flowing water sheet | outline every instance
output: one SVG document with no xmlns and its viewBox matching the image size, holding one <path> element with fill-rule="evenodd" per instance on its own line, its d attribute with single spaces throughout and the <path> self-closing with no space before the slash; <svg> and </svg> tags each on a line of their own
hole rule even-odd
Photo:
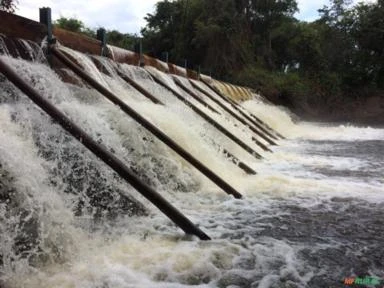
<svg viewBox="0 0 384 288">
<path fill-rule="evenodd" d="M 369 277 L 384 278 L 383 214 L 384 208 L 384 129 L 294 122 L 288 111 L 256 100 L 247 101 L 241 105 L 288 138 L 265 154 L 262 161 L 254 159 L 200 118 L 163 88 L 156 84 L 143 68 L 127 66 L 121 68 L 167 105 L 163 106 L 154 104 L 131 88 L 117 75 L 100 73 L 87 56 L 70 52 L 98 81 L 112 90 L 204 163 L 242 192 L 246 198 L 239 200 L 225 194 L 197 171 L 96 92 L 88 88 L 65 83 L 44 63 L 33 63 L 2 56 L 26 80 L 96 139 L 121 158 L 139 175 L 160 192 L 215 240 L 207 242 L 188 237 L 94 156 L 84 149 L 1 75 L 0 82 L 0 287 L 67 287 L 90 288 L 170 287 L 342 287 L 346 277 Z M 248 129 L 235 127 L 240 124 L 226 115 L 221 116 L 210 114 L 256 149 Z M 229 148 L 259 173 L 250 177 L 232 164 L 221 152 L 222 147 Z M 177 89 L 171 77 L 161 74 L 163 78 Z M 122 199 L 117 191 L 125 193 L 129 197 Z"/>
</svg>

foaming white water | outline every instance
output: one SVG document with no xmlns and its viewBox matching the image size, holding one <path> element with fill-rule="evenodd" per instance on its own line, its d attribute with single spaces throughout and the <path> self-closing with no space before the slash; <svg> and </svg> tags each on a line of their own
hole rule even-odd
<svg viewBox="0 0 384 288">
<path fill-rule="evenodd" d="M 76 61 L 78 63 L 90 74 L 91 77 L 107 88 L 107 84 L 104 81 L 102 76 L 101 78 L 100 72 L 96 69 L 95 68 L 94 64 L 90 58 L 86 57 L 81 53 L 74 50 L 68 48 L 64 46 L 60 46 L 60 49 L 66 52 L 72 56 Z"/>
<path fill-rule="evenodd" d="M 200 105 L 205 108 L 206 114 L 207 114 L 218 123 L 223 126 L 226 130 L 235 135 L 244 142 L 250 147 L 251 147 L 259 153 L 264 151 L 254 143 L 251 139 L 250 135 L 251 135 L 263 143 L 263 138 L 262 140 L 259 136 L 253 135 L 251 131 L 237 120 L 229 115 L 229 114 L 214 103 L 210 103 L 208 98 L 207 102 L 218 110 L 220 114 L 215 113 L 210 110 L 197 102 L 196 100 L 191 100 L 192 102 L 196 102 L 196 104 Z M 199 96 L 202 97 L 200 93 L 194 89 L 187 79 L 181 77 L 173 76 L 185 86 Z M 202 100 L 207 101 L 204 99 L 208 97 L 204 97 Z"/>
<path fill-rule="evenodd" d="M 280 132 L 290 139 L 331 140 L 347 141 L 362 140 L 371 140 L 384 139 L 383 129 L 379 129 L 368 127 L 364 128 L 345 125 L 319 124 L 300 122 L 295 123 L 287 110 L 283 108 L 262 103 L 263 102 L 247 101 L 241 104 L 251 112 L 259 117 L 273 128 Z"/>
<path fill-rule="evenodd" d="M 0 254 L 4 265 L 0 272 L 0 278 L 4 281 L 11 281 L 32 273 L 34 269 L 28 265 L 28 261 L 38 262 L 40 257 L 49 262 L 66 261 L 77 251 L 76 243 L 82 232 L 72 226 L 73 214 L 67 208 L 65 202 L 69 199 L 59 191 L 54 191 L 49 185 L 49 177 L 46 169 L 49 164 L 40 158 L 29 133 L 22 129 L 11 120 L 10 109 L 7 105 L 0 105 L 0 121 L 1 125 L 0 132 L 0 161 L 3 172 L 2 177 L 10 175 L 13 182 L 12 189 L 8 191 L 10 199 L 8 203 L 12 203 L 13 209 L 9 209 L 4 202 L 0 204 Z M 14 247 L 28 234 L 41 235 L 34 244 L 26 243 L 20 249 L 24 250 L 23 255 L 17 254 Z"/>
<path fill-rule="evenodd" d="M 145 71 L 145 70 L 125 65 L 124 69 L 135 75 L 137 81 L 149 90 L 162 101 L 167 104 L 165 107 L 151 103 L 151 102 L 138 92 L 131 89 L 127 89 L 127 84 L 120 79 L 112 78 L 99 72 L 94 65 L 89 64 L 85 67 L 86 71 L 92 71 L 92 75 L 98 74 L 97 78 L 103 78 L 103 83 L 107 83 L 109 88 L 118 95 L 129 105 L 174 139 L 189 152 L 218 174 L 223 177 L 232 179 L 232 182 L 236 187 L 237 179 L 243 177 L 244 172 L 237 168 L 237 171 L 231 171 L 227 169 L 222 169 L 223 165 L 236 168 L 221 152 L 224 148 L 228 150 L 244 161 L 253 161 L 251 156 L 235 143 L 230 140 L 209 124 L 199 117 L 188 107 L 175 98 L 171 93 L 163 89 L 153 81 Z M 167 83 L 173 82 L 171 78 L 160 72 L 158 72 Z M 142 101 L 132 101 L 132 95 L 135 95 L 135 99 L 141 97 Z M 251 142 L 247 143 L 256 150 L 259 149 Z M 243 140 L 250 139 L 249 135 L 244 134 Z M 212 190 L 212 184 L 205 189 Z M 84 55 L 76 54 L 77 57 L 85 57 Z M 239 129 L 236 133 L 242 133 Z M 231 128 L 234 133 L 236 131 Z M 175 87 L 174 82 L 172 87 Z M 141 75 L 145 77 L 138 77 Z"/>
<path fill-rule="evenodd" d="M 319 287 L 310 282 L 313 277 L 338 270 L 328 262 L 319 270 L 318 264 L 303 256 L 310 251 L 311 255 L 332 249 L 342 249 L 344 239 L 331 235 L 329 240 L 326 234 L 307 239 L 319 228 L 337 226 L 327 215 L 337 210 L 346 211 L 353 201 L 374 210 L 384 201 L 383 182 L 372 173 L 381 160 L 347 154 L 354 139 L 380 140 L 384 130 L 346 127 L 343 135 L 338 135 L 342 127 L 319 127 L 314 124 L 295 124 L 284 110 L 254 101 L 249 101 L 243 105 L 288 138 L 262 161 L 256 161 L 194 114 L 191 110 L 155 83 L 143 69 L 123 65 L 124 70 L 164 102 L 166 107 L 155 105 L 117 77 L 111 77 L 99 72 L 91 61 L 79 53 L 77 61 L 86 63 L 86 69 L 129 104 L 244 194 L 245 199 L 237 200 L 225 194 L 178 156 L 95 91 L 64 84 L 47 66 L 7 59 L 20 75 L 34 86 L 90 134 L 138 172 L 147 181 L 214 239 L 205 243 L 192 237 L 187 237 L 159 212 L 96 159 L 55 125 L 23 95 L 10 87 L 1 91 L 0 118 L 0 164 L 15 177 L 15 188 L 38 208 L 31 211 L 41 211 L 42 239 L 50 244 L 39 246 L 60 248 L 46 248 L 46 254 L 63 256 L 49 261 L 29 261 L 21 256 L 13 255 L 0 271 L 0 283 L 10 287 L 69 287 L 94 288 L 104 287 L 278 287 L 282 285 L 296 287 Z M 91 204 L 87 190 L 95 179 L 107 179 L 111 190 L 122 189 L 146 205 L 150 215 L 145 217 L 119 215 L 110 222 L 106 219 L 94 220 L 92 213 L 75 216 L 73 212 L 77 196 L 66 192 L 66 188 L 76 182 L 72 190 L 81 194 Z M 18 221 L 9 220 L 4 205 L 0 205 L 1 227 L 1 254 L 12 246 L 9 240 L 18 236 L 9 228 Z M 255 176 L 245 175 L 220 154 L 221 147 L 229 149 L 244 159 L 259 173 Z M 249 138 L 249 131 L 234 129 L 232 125 L 238 122 L 217 117 L 217 120 L 239 136 Z M 173 88 L 178 89 L 170 76 L 159 73 Z M 345 222 L 355 214 L 336 214 Z M 342 142 L 340 152 L 336 152 L 335 140 Z M 92 193 L 96 193 L 102 183 L 98 183 Z M 321 227 L 313 226 L 324 218 Z M 301 233 L 300 227 L 306 227 L 305 233 Z M 357 215 L 363 218 L 365 211 Z M 73 169 L 76 173 L 68 176 Z"/>
</svg>

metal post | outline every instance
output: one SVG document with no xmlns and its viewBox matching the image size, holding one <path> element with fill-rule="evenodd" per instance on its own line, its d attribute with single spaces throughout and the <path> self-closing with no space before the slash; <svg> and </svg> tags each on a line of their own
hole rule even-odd
<svg viewBox="0 0 384 288">
<path fill-rule="evenodd" d="M 107 37 L 106 30 L 103 28 L 99 28 L 97 31 L 97 41 L 98 39 L 101 43 L 101 56 L 107 56 Z"/>
<path fill-rule="evenodd" d="M 165 61 L 168 65 L 169 59 L 169 53 L 167 52 L 163 52 L 162 51 L 161 56 L 162 61 Z"/>
<path fill-rule="evenodd" d="M 139 54 L 140 56 L 139 61 L 139 65 L 140 67 L 144 67 L 145 65 L 144 59 L 143 56 L 143 51 L 142 38 L 139 38 Z"/>
<path fill-rule="evenodd" d="M 54 42 L 52 29 L 52 25 L 51 8 L 47 7 L 44 7 L 39 9 L 40 23 L 46 25 L 47 27 L 47 38 L 48 44 L 52 44 Z"/>
</svg>

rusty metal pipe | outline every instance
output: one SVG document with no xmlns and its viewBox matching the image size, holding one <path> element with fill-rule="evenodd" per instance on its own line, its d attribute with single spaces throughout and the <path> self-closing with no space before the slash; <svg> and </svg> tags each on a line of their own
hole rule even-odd
<svg viewBox="0 0 384 288">
<path fill-rule="evenodd" d="M 276 145 L 276 143 L 261 132 L 257 129 L 249 124 L 245 120 L 235 113 L 221 102 L 205 91 L 200 87 L 191 81 L 190 82 L 193 86 L 195 88 L 206 96 L 218 105 L 233 117 L 247 127 L 253 132 L 269 143 L 271 145 Z M 259 141 L 254 138 L 253 138 L 256 143 L 265 151 L 272 152 L 268 147 Z"/>
<path fill-rule="evenodd" d="M 242 195 L 234 188 L 202 163 L 178 144 L 172 139 L 137 112 L 113 93 L 96 81 L 80 67 L 74 63 L 60 51 L 57 48 L 53 47 L 51 51 L 55 56 L 79 76 L 93 87 L 113 103 L 121 108 L 125 113 L 131 117 L 138 123 L 149 131 L 161 141 L 187 161 L 228 194 L 232 195 L 236 198 L 242 198 Z"/>
<path fill-rule="evenodd" d="M 140 179 L 119 159 L 104 146 L 98 143 L 90 136 L 63 113 L 41 95 L 31 86 L 18 76 L 15 71 L 0 58 L 0 70 L 2 74 L 25 94 L 37 105 L 56 121 L 62 127 L 74 137 L 83 145 L 117 173 L 153 204 L 186 233 L 194 235 L 198 237 L 202 240 L 210 240 L 210 237 L 197 227 L 186 217 L 157 192 Z M 120 194 L 125 197 L 124 193 Z"/>
<path fill-rule="evenodd" d="M 257 159 L 262 159 L 262 156 L 249 146 L 217 122 L 209 116 L 188 100 L 178 92 L 156 76 L 152 72 L 148 71 L 152 76 L 155 82 L 156 82 L 170 91 L 174 96 L 180 100 L 186 105 L 191 108 L 194 112 L 200 116 L 226 136 L 233 141 L 250 154 Z"/>
<path fill-rule="evenodd" d="M 255 119 L 253 119 L 243 112 L 238 106 L 240 106 L 243 110 L 244 108 L 239 105 L 231 99 L 224 96 L 221 92 L 206 81 L 203 79 L 199 79 L 209 88 L 214 92 L 222 99 L 227 102 L 235 109 L 244 117 L 249 121 L 252 123 L 265 133 L 271 137 L 276 140 L 278 140 L 278 137 L 282 139 L 286 138 L 273 129 L 267 124 L 257 117 L 251 113 L 250 112 L 251 116 Z M 271 133 L 265 130 L 266 128 L 270 130 L 271 132 Z M 271 134 L 272 133 L 276 134 L 275 135 Z"/>
</svg>

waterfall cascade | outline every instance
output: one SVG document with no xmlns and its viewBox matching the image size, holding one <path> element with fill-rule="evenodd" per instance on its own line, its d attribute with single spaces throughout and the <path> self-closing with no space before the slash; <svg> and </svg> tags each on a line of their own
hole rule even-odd
<svg viewBox="0 0 384 288">
<path fill-rule="evenodd" d="M 133 186 L 128 185 L 119 175 L 72 136 L 0 73 L 0 287 L 293 287 L 320 287 L 336 285 L 345 277 L 367 275 L 384 278 L 382 259 L 384 252 L 381 242 L 384 232 L 382 222 L 384 133 L 382 129 L 361 128 L 345 125 L 320 125 L 296 122 L 296 117 L 282 107 L 276 107 L 244 88 L 235 88 L 203 77 L 202 81 L 182 77 L 192 73 L 182 73 L 178 67 L 148 59 L 153 64 L 139 68 L 128 52 L 113 48 L 113 59 L 82 53 L 59 43 L 56 48 L 99 84 L 164 134 L 205 167 L 201 169 L 167 144 L 104 96 L 53 54 L 48 62 L 45 56 L 47 45 L 0 35 L 0 60 L 16 71 L 18 76 L 121 162 L 141 180 L 165 198 L 213 239 L 207 242 L 185 234 Z M 227 194 L 223 182 L 243 195 L 241 200 Z M 208 172 L 217 182 L 211 180 L 202 171 Z"/>
<path fill-rule="evenodd" d="M 215 171 L 223 178 L 234 170 L 239 175 L 244 174 L 236 166 L 256 174 L 248 163 L 254 162 L 246 151 L 261 157 L 259 153 L 267 144 L 260 145 L 263 139 L 252 142 L 258 135 L 252 136 L 248 126 L 232 117 L 222 100 L 213 101 L 205 98 L 201 91 L 211 94 L 202 82 L 193 84 L 201 89 L 197 91 L 191 83 L 177 76 L 171 77 L 158 70 L 138 68 L 125 64 L 119 64 L 100 56 L 88 56 L 65 47 L 60 47 L 62 51 L 94 80 L 114 93 L 126 104 L 165 133 L 211 171 Z M 148 131 L 133 121 L 92 88 L 70 69 L 54 64 L 53 71 L 39 46 L 33 42 L 20 39 L 12 39 L 2 36 L 0 50 L 3 55 L 1 60 L 11 66 L 22 79 L 76 123 L 80 123 L 84 130 L 117 157 L 123 160 L 138 177 L 164 193 L 198 191 L 204 186 L 210 190 L 217 190 L 212 183 L 197 173 L 186 161 L 163 145 Z M 95 219 L 114 219 L 119 216 L 146 216 L 150 213 L 136 193 L 128 192 L 117 175 L 109 170 L 95 157 L 43 113 L 3 76 L 2 81 L 2 99 L 4 119 L 15 126 L 26 123 L 17 128 L 27 141 L 31 142 L 34 154 L 42 163 L 42 172 L 39 181 L 46 182 L 47 189 L 58 189 L 57 200 L 66 213 L 74 212 L 72 217 Z M 47 199 L 33 207 L 28 206 L 23 200 L 28 192 L 18 188 L 10 167 L 14 164 L 2 159 L 1 166 L 5 174 L 2 195 L 5 216 L 15 215 L 18 228 L 11 242 L 10 252 L 1 254 L 2 264 L 6 260 L 12 264 L 16 257 L 32 263 L 53 255 L 44 253 L 46 242 L 58 251 L 66 247 L 56 247 L 55 241 L 45 239 L 41 230 L 42 221 L 39 212 Z M 153 78 L 161 79 L 171 91 L 167 91 L 156 83 Z M 242 157 L 241 162 L 230 150 Z M 205 150 L 205 158 L 199 155 Z M 27 196 L 35 200 L 33 193 Z M 231 167 L 227 172 L 225 166 Z"/>
</svg>

